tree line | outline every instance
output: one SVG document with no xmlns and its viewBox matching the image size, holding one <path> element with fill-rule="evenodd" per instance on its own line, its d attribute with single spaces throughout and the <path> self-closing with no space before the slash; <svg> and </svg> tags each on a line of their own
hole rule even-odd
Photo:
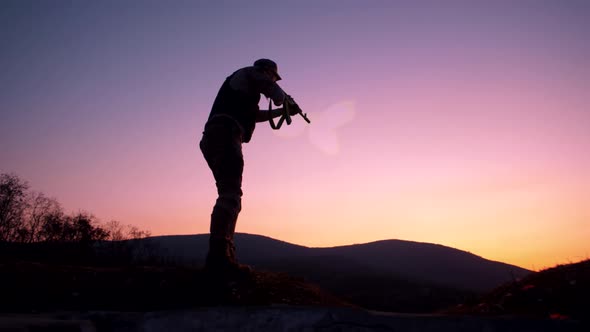
<svg viewBox="0 0 590 332">
<path fill-rule="evenodd" d="M 88 258 L 90 251 L 95 258 L 97 252 L 105 252 L 105 247 L 110 252 L 109 256 L 131 256 L 133 251 L 139 248 L 131 248 L 130 243 L 138 243 L 140 239 L 151 236 L 150 232 L 131 225 L 125 225 L 118 221 L 113 220 L 103 224 L 91 213 L 85 212 L 65 213 L 61 205 L 56 199 L 46 196 L 44 193 L 30 190 L 29 184 L 18 176 L 11 173 L 0 173 L 0 242 L 14 254 L 15 248 L 34 247 L 38 251 L 50 248 L 54 251 L 57 246 L 69 248 L 67 252 L 74 250 Z"/>
<path fill-rule="evenodd" d="M 28 183 L 14 174 L 1 173 L 0 178 L 0 241 L 9 242 L 31 243 L 36 242 L 93 242 L 103 240 L 118 241 L 143 238 L 150 236 L 150 232 L 131 225 L 124 225 L 118 221 L 113 220 L 101 225 L 98 219 L 88 212 L 78 212 L 67 215 L 57 200 L 49 197 L 41 192 L 30 191 Z"/>
</svg>

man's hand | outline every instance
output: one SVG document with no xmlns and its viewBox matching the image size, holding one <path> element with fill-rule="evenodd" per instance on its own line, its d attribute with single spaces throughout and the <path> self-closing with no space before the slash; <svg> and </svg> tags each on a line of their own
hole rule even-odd
<svg viewBox="0 0 590 332">
<path fill-rule="evenodd" d="M 289 108 L 289 115 L 293 116 L 294 115 L 301 113 L 302 111 L 297 104 L 293 105 L 290 105 Z"/>
<path fill-rule="evenodd" d="M 285 120 L 289 126 L 292 120 L 291 117 L 297 114 L 301 115 L 308 124 L 310 121 L 299 106 L 293 99 L 293 98 L 287 95 L 283 102 L 283 107 L 275 109 L 272 109 L 272 106 L 269 102 L 269 111 L 258 111 L 256 121 L 260 122 L 268 120 L 272 129 L 279 129 Z M 280 118 L 277 124 L 274 123 L 273 119 L 280 116 Z M 286 108 L 288 110 L 288 114 L 285 113 Z"/>
</svg>

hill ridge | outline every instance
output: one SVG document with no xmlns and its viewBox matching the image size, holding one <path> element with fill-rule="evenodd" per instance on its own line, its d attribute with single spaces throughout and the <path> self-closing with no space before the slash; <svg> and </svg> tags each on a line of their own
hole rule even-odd
<svg viewBox="0 0 590 332">
<path fill-rule="evenodd" d="M 266 269 L 281 271 L 316 279 L 317 274 L 327 275 L 336 273 L 359 274 L 362 270 L 366 273 L 395 276 L 402 279 L 429 282 L 455 288 L 480 291 L 485 291 L 504 283 L 531 273 L 532 271 L 510 264 L 490 260 L 466 251 L 438 244 L 394 239 L 374 241 L 362 244 L 318 248 L 299 245 L 265 236 L 247 233 L 236 233 L 235 239 L 238 259 L 243 263 Z M 208 234 L 196 234 L 194 235 L 174 235 L 156 236 L 146 239 L 162 249 L 162 253 L 166 258 L 196 264 L 203 264 L 208 246 Z"/>
</svg>

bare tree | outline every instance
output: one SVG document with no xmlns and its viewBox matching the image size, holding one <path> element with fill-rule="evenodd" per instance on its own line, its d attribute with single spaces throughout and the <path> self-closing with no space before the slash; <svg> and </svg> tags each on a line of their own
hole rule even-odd
<svg viewBox="0 0 590 332">
<path fill-rule="evenodd" d="M 104 227 L 104 228 L 109 234 L 108 240 L 113 241 L 122 241 L 126 239 L 124 226 L 118 221 L 114 220 L 107 222 Z"/>
<path fill-rule="evenodd" d="M 98 221 L 94 215 L 84 212 L 79 212 L 71 216 L 68 216 L 64 225 L 64 241 L 68 242 L 91 243 L 93 242 L 107 239 L 109 235 L 107 231 L 98 226 Z"/>
<path fill-rule="evenodd" d="M 62 211 L 57 211 L 46 214 L 43 218 L 43 220 L 39 234 L 40 241 L 51 242 L 55 242 L 62 241 L 64 232 L 64 226 L 66 218 Z"/>
<path fill-rule="evenodd" d="M 146 238 L 150 236 L 151 236 L 151 232 L 150 232 L 146 230 L 141 230 L 137 227 L 132 225 L 128 225 L 128 238 L 131 239 L 137 240 L 138 239 Z"/>
<path fill-rule="evenodd" d="M 22 180 L 17 176 L 13 174 L 4 174 L 0 174 L 0 241 L 15 241 L 23 232 L 23 216 L 27 203 L 26 196 L 26 192 L 28 189 L 28 183 Z"/>
<path fill-rule="evenodd" d="M 145 238 L 150 236 L 152 234 L 146 230 L 142 230 L 135 226 L 131 225 L 124 225 L 118 221 L 113 220 L 106 223 L 103 228 L 109 233 L 107 240 L 114 241 L 135 240 Z"/>
<path fill-rule="evenodd" d="M 23 242 L 31 243 L 32 242 L 38 242 L 42 240 L 42 228 L 45 222 L 53 216 L 59 215 L 63 215 L 62 209 L 59 203 L 55 199 L 46 197 L 42 192 L 34 192 L 29 195 L 25 221 L 26 227 L 28 232 L 27 237 Z"/>
<path fill-rule="evenodd" d="M 145 230 L 141 230 L 135 226 L 131 225 L 122 225 L 119 221 L 113 220 L 105 224 L 104 228 L 109 234 L 107 248 L 110 248 L 111 252 L 109 252 L 119 260 L 129 262 L 141 256 L 145 256 L 146 252 L 148 252 L 146 241 L 136 241 L 150 236 L 150 232 Z"/>
</svg>

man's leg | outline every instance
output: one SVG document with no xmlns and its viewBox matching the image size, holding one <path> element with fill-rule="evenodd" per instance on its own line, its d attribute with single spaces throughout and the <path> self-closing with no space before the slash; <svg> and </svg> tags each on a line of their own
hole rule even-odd
<svg viewBox="0 0 590 332">
<path fill-rule="evenodd" d="M 238 216 L 241 209 L 241 195 L 236 193 L 229 194 L 222 189 L 211 214 L 210 235 L 210 244 L 208 260 L 226 261 L 231 263 L 235 263 L 235 257 L 234 234 Z"/>
<path fill-rule="evenodd" d="M 227 131 L 227 127 L 222 127 L 217 130 L 213 129 L 205 135 L 201 143 L 201 148 L 215 178 L 218 194 L 216 202 L 211 215 L 209 250 L 206 261 L 206 266 L 215 269 L 235 268 L 239 265 L 235 260 L 235 248 L 233 240 L 238 216 L 241 209 L 241 202 L 242 192 L 241 188 L 243 168 L 244 164 L 239 137 L 235 137 L 233 131 Z"/>
</svg>

